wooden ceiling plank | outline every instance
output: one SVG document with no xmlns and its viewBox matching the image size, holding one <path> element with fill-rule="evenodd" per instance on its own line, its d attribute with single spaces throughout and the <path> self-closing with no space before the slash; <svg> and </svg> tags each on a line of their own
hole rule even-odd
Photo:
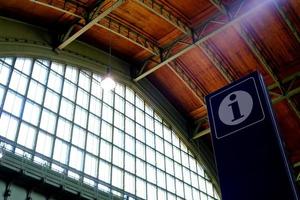
<svg viewBox="0 0 300 200">
<path fill-rule="evenodd" d="M 169 11 L 166 9 L 164 9 L 164 6 L 159 4 L 153 0 L 135 0 L 138 4 L 152 12 L 166 21 L 171 24 L 182 32 L 187 35 L 191 34 L 191 29 L 183 22 L 176 17 Z"/>
<path fill-rule="evenodd" d="M 81 35 L 88 30 L 93 26 L 99 22 L 102 19 L 109 14 L 115 9 L 117 8 L 125 2 L 125 0 L 118 0 L 115 2 L 108 8 L 104 11 L 89 22 L 83 27 L 78 31 L 71 36 L 60 44 L 57 48 L 57 49 L 61 50 L 67 46 L 69 44 L 75 40 Z"/>
<path fill-rule="evenodd" d="M 110 18 L 106 20 L 109 22 L 107 23 L 102 23 L 104 24 L 97 23 L 96 26 L 100 27 L 113 33 L 123 38 L 151 53 L 153 55 L 159 55 L 159 47 L 151 42 L 144 36 L 134 31 L 122 24 Z M 111 26 L 111 23 L 117 24 L 117 28 L 113 26 Z M 126 33 L 128 34 L 123 34 Z"/>
<path fill-rule="evenodd" d="M 186 87 L 188 87 L 191 92 L 196 96 L 203 106 L 206 106 L 204 100 L 203 94 L 201 92 L 189 77 L 186 75 L 184 73 L 179 67 L 180 66 L 174 65 L 172 66 L 168 63 L 166 64 L 175 75 L 183 82 Z"/>
<path fill-rule="evenodd" d="M 293 34 L 296 39 L 298 42 L 299 44 L 300 42 L 300 35 L 296 28 L 285 12 L 283 8 L 283 5 L 281 5 L 276 1 L 278 0 L 273 0 L 274 6 L 275 4 L 276 9 L 280 14 L 285 23 Z"/>
<path fill-rule="evenodd" d="M 66 14 L 70 14 L 69 15 L 79 18 L 83 18 L 81 16 L 69 11 L 65 9 L 60 8 L 47 3 L 43 2 L 39 0 L 30 0 L 31 2 L 47 7 L 51 8 L 58 11 L 62 12 Z"/>
<path fill-rule="evenodd" d="M 133 79 L 136 82 L 144 78 L 150 74 L 154 72 L 163 66 L 192 49 L 199 44 L 203 43 L 204 42 L 215 35 L 219 33 L 238 22 L 242 19 L 250 15 L 254 12 L 256 11 L 256 9 L 260 8 L 267 4 L 271 0 L 269 0 L 264 1 L 264 2 L 254 6 L 250 9 L 241 14 L 237 14 L 227 23 L 218 28 L 206 35 L 197 39 L 191 44 L 185 47 L 173 55 L 172 55 L 161 62 L 152 68 L 138 76 Z"/>
<path fill-rule="evenodd" d="M 217 58 L 213 52 L 203 43 L 204 44 L 200 45 L 198 43 L 198 46 L 202 51 L 215 67 L 222 75 L 228 83 L 232 82 L 234 80 L 233 76 L 229 73 L 223 65 L 221 60 Z"/>
</svg>

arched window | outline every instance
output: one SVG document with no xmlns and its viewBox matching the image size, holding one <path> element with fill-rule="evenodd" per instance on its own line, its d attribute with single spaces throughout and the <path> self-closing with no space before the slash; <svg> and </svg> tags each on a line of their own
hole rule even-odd
<svg viewBox="0 0 300 200">
<path fill-rule="evenodd" d="M 178 199 L 211 200 L 219 198 L 209 178 L 191 153 L 173 131 L 171 126 L 164 121 L 149 105 L 130 88 L 123 84 L 118 84 L 114 91 L 103 92 L 100 86 L 101 76 L 88 71 L 42 59 L 20 58 L 6 57 L 8 58 L 0 58 L 0 93 L 1 115 L 0 124 L 1 146 L 6 149 L 35 162 L 49 167 L 68 176 L 104 191 L 121 196 L 126 196 L 130 199 Z"/>
</svg>

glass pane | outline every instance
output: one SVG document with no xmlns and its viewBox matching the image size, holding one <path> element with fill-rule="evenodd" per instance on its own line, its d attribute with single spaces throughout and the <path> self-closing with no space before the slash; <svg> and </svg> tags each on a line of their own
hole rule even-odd
<svg viewBox="0 0 300 200">
<path fill-rule="evenodd" d="M 172 143 L 172 136 L 171 131 L 168 127 L 164 127 L 163 132 L 164 130 L 164 139 L 171 143 Z"/>
<path fill-rule="evenodd" d="M 77 95 L 76 103 L 86 109 L 88 109 L 89 101 L 89 94 L 87 92 L 80 88 L 78 88 Z"/>
<path fill-rule="evenodd" d="M 87 110 L 84 109 L 78 106 L 76 106 L 75 111 L 74 122 L 84 128 L 86 128 L 87 124 Z"/>
<path fill-rule="evenodd" d="M 66 163 L 68 159 L 69 149 L 69 145 L 65 142 L 61 141 L 63 140 L 57 139 L 56 138 L 55 143 L 53 157 L 53 159 L 64 164 L 66 164 Z"/>
<path fill-rule="evenodd" d="M 100 85 L 101 81 L 101 78 L 99 78 L 99 81 L 98 81 L 93 78 L 92 82 L 92 86 L 91 91 L 92 95 L 93 95 L 99 99 L 103 98 L 102 97 L 102 89 Z"/>
<path fill-rule="evenodd" d="M 181 158 L 180 149 L 179 149 L 175 147 L 173 147 L 173 152 L 174 160 L 180 163 L 181 163 Z"/>
<path fill-rule="evenodd" d="M 191 184 L 191 180 L 190 173 L 189 169 L 188 169 L 184 167 L 183 168 L 183 174 L 184 182 L 190 184 Z"/>
<path fill-rule="evenodd" d="M 88 126 L 88 130 L 92 132 L 97 135 L 101 134 L 100 133 L 100 122 L 101 124 L 100 118 L 92 114 L 89 114 Z"/>
<path fill-rule="evenodd" d="M 74 102 L 75 100 L 76 89 L 76 85 L 75 85 L 72 83 L 66 80 L 64 81 L 63 90 L 63 96 L 69 99 Z"/>
<path fill-rule="evenodd" d="M 176 178 L 180 178 L 178 179 L 182 180 L 182 166 L 180 164 L 176 163 L 174 164 L 175 174 Z"/>
<path fill-rule="evenodd" d="M 14 68 L 18 69 L 18 70 L 27 75 L 31 75 L 30 74 L 32 63 L 32 59 L 24 58 L 17 58 L 15 64 Z"/>
<path fill-rule="evenodd" d="M 23 115 L 23 120 L 32 124 L 36 126 L 37 126 L 39 122 L 39 118 L 41 113 L 41 107 L 37 104 L 34 103 L 29 100 L 26 100 Z"/>
<path fill-rule="evenodd" d="M 145 118 L 144 112 L 137 108 L 136 109 L 136 122 L 137 122 L 142 125 L 144 126 L 145 121 L 144 123 L 144 116 Z"/>
<path fill-rule="evenodd" d="M 86 135 L 85 130 L 75 125 L 73 127 L 72 143 L 73 144 L 83 149 L 84 149 L 85 145 L 85 141 Z"/>
<path fill-rule="evenodd" d="M 135 173 L 135 158 L 131 155 L 129 153 L 125 153 L 125 170 L 126 170 L 132 173 Z"/>
<path fill-rule="evenodd" d="M 138 141 L 136 141 L 136 153 L 137 157 L 141 158 L 141 159 L 145 160 L 145 145 L 142 143 Z"/>
<path fill-rule="evenodd" d="M 18 128 L 18 122 L 17 118 L 14 117 L 8 114 L 4 113 L 2 113 L 2 115 L 0 117 L 0 135 L 10 140 L 14 141 L 16 136 L 17 126 Z"/>
<path fill-rule="evenodd" d="M 102 138 L 110 142 L 112 142 L 112 126 L 109 124 L 103 121 L 102 120 L 101 131 L 101 138 Z"/>
<path fill-rule="evenodd" d="M 100 157 L 105 160 L 109 162 L 111 162 L 111 154 L 112 148 L 111 144 L 103 140 L 101 140 L 100 147 Z"/>
<path fill-rule="evenodd" d="M 49 76 L 47 86 L 58 93 L 60 93 L 62 88 L 62 82 L 63 80 L 61 76 L 56 73 L 51 71 L 49 74 Z"/>
<path fill-rule="evenodd" d="M 186 199 L 192 199 L 192 190 L 190 186 L 186 184 L 184 184 L 185 196 Z"/>
<path fill-rule="evenodd" d="M 97 138 L 97 136 L 90 133 L 88 133 L 87 137 L 87 141 L 86 150 L 91 153 L 97 156 L 98 156 L 99 150 L 99 145 L 100 141 L 98 136 Z"/>
<path fill-rule="evenodd" d="M 193 187 L 198 188 L 199 188 L 198 183 L 198 178 L 197 174 L 192 172 L 191 175 L 191 180 Z"/>
<path fill-rule="evenodd" d="M 100 160 L 99 164 L 99 168 L 98 175 L 99 179 L 106 182 L 106 183 L 110 183 L 111 177 L 111 165 L 106 162 L 105 162 L 101 160 Z"/>
<path fill-rule="evenodd" d="M 102 117 L 103 119 L 110 123 L 112 123 L 113 112 L 112 108 L 105 104 L 103 104 Z"/>
<path fill-rule="evenodd" d="M 34 64 L 34 66 L 32 74 L 32 78 L 33 78 L 39 82 L 45 85 L 47 80 L 48 69 L 38 62 L 36 61 Z"/>
<path fill-rule="evenodd" d="M 158 169 L 157 170 L 157 177 L 159 177 L 157 180 L 157 182 L 158 186 L 159 186 L 165 189 L 166 187 L 165 173 L 162 171 Z"/>
<path fill-rule="evenodd" d="M 157 190 L 156 186 L 153 185 L 148 183 L 147 186 L 147 199 L 150 200 L 157 200 Z"/>
<path fill-rule="evenodd" d="M 135 105 L 142 110 L 144 110 L 144 102 L 140 97 L 136 96 L 136 100 Z"/>
<path fill-rule="evenodd" d="M 69 166 L 81 171 L 83 167 L 83 151 L 77 148 L 72 146 L 71 148 L 69 160 Z"/>
<path fill-rule="evenodd" d="M 112 170 L 112 185 L 116 186 L 117 187 L 122 189 L 123 187 L 123 171 L 115 167 L 113 167 Z"/>
<path fill-rule="evenodd" d="M 2 105 L 2 102 L 4 99 L 5 88 L 1 85 L 0 86 L 0 105 Z"/>
<path fill-rule="evenodd" d="M 166 192 L 163 190 L 159 188 L 158 191 L 158 196 L 160 200 L 166 200 Z"/>
<path fill-rule="evenodd" d="M 126 100 L 132 103 L 133 105 L 134 103 L 134 94 L 133 90 L 129 89 L 131 88 L 126 87 Z"/>
<path fill-rule="evenodd" d="M 65 65 L 61 64 L 55 62 L 52 62 L 51 67 L 52 70 L 62 75 L 64 74 L 64 66 Z"/>
<path fill-rule="evenodd" d="M 48 157 L 52 156 L 51 155 L 53 143 L 53 137 L 50 135 L 40 131 L 38 135 L 38 137 L 36 147 L 36 151 Z"/>
<path fill-rule="evenodd" d="M 44 101 L 44 106 L 52 111 L 56 113 L 58 112 L 59 101 L 60 99 L 59 95 L 52 91 L 48 89 L 47 89 Z"/>
<path fill-rule="evenodd" d="M 147 162 L 152 164 L 155 165 L 155 152 L 152 148 L 148 147 L 146 149 L 146 153 L 147 157 L 146 155 Z"/>
<path fill-rule="evenodd" d="M 164 155 L 158 152 L 156 152 L 156 160 L 157 164 L 156 162 L 157 167 L 163 170 L 165 170 L 165 162 Z"/>
<path fill-rule="evenodd" d="M 183 182 L 177 179 L 176 180 L 176 194 L 179 195 L 179 196 L 184 198 L 184 197 Z M 202 198 L 200 199 L 202 200 Z"/>
<path fill-rule="evenodd" d="M 115 89 L 115 93 L 116 93 L 122 97 L 124 97 L 124 96 L 125 92 L 124 94 L 125 90 L 124 85 L 120 84 L 117 83 Z"/>
<path fill-rule="evenodd" d="M 163 137 L 162 130 L 162 124 L 159 122 L 155 120 L 155 133 L 160 136 Z"/>
<path fill-rule="evenodd" d="M 103 96 L 103 102 L 104 102 L 109 105 L 112 106 L 113 106 L 113 98 L 114 96 L 112 91 L 104 91 Z"/>
<path fill-rule="evenodd" d="M 45 109 L 43 109 L 42 114 L 40 125 L 41 128 L 46 131 L 52 134 L 54 134 L 56 122 L 56 115 L 53 113 Z"/>
<path fill-rule="evenodd" d="M 137 196 L 145 199 L 146 197 L 146 182 L 141 179 L 137 178 L 136 181 L 137 188 L 136 193 Z"/>
<path fill-rule="evenodd" d="M 80 71 L 79 78 L 78 86 L 79 86 L 85 90 L 89 92 L 90 90 L 91 74 L 89 72 L 85 71 Z"/>
<path fill-rule="evenodd" d="M 113 137 L 113 141 L 114 145 L 115 145 L 123 149 L 124 147 L 124 132 L 119 130 L 120 129 L 116 129 L 115 127 Z"/>
<path fill-rule="evenodd" d="M 76 84 L 77 83 L 78 75 L 78 69 L 74 67 L 68 66 L 66 67 L 65 78 L 66 78 Z"/>
<path fill-rule="evenodd" d="M 165 155 L 169 157 L 169 158 L 173 158 L 173 155 L 172 144 L 168 143 L 170 142 L 165 141 L 164 143 L 165 151 Z"/>
<path fill-rule="evenodd" d="M 66 141 L 70 141 L 71 137 L 71 131 L 72 125 L 69 121 L 64 119 L 60 117 L 59 116 L 58 122 L 56 134 L 57 137 L 61 137 L 60 138 L 65 140 Z"/>
<path fill-rule="evenodd" d="M 163 139 L 156 135 L 155 141 L 156 143 L 156 150 L 157 150 L 162 153 L 164 153 L 164 144 Z"/>
<path fill-rule="evenodd" d="M 154 131 L 154 123 L 153 118 L 148 115 L 146 115 L 146 128 L 151 131 Z"/>
<path fill-rule="evenodd" d="M 116 111 L 114 113 L 114 125 L 120 129 L 124 130 L 124 122 L 125 118 L 124 120 L 124 115 Z"/>
<path fill-rule="evenodd" d="M 154 144 L 155 146 L 154 137 L 154 133 L 150 132 L 151 131 L 146 131 L 146 144 L 154 148 L 155 148 Z"/>
<path fill-rule="evenodd" d="M 35 141 L 36 133 L 36 129 L 33 127 L 25 123 L 21 123 L 20 129 L 18 137 L 17 143 L 22 145 L 30 149 L 34 149 L 33 148 Z"/>
<path fill-rule="evenodd" d="M 115 95 L 115 109 L 121 112 L 122 113 L 126 112 L 125 111 L 125 102 L 123 98 L 117 95 Z"/>
<path fill-rule="evenodd" d="M 188 169 L 189 167 L 188 154 L 187 154 L 182 151 L 181 150 L 181 154 L 182 162 L 183 166 L 187 167 Z"/>
<path fill-rule="evenodd" d="M 98 116 L 101 116 L 101 105 L 102 105 L 101 101 L 96 98 L 92 96 L 90 98 L 90 106 L 89 111 Z"/>
<path fill-rule="evenodd" d="M 147 167 L 147 180 L 154 184 L 156 184 L 156 168 L 148 164 Z"/>
<path fill-rule="evenodd" d="M 174 175 L 174 165 L 173 160 L 170 159 L 166 157 L 166 161 L 165 159 L 166 163 L 166 170 L 169 174 Z"/>
<path fill-rule="evenodd" d="M 86 154 L 85 159 L 85 163 L 84 172 L 89 175 L 93 177 L 97 178 L 97 171 L 98 161 L 97 157 L 93 156 L 89 154 Z"/>
<path fill-rule="evenodd" d="M 124 182 L 125 180 L 124 187 L 125 191 L 129 192 L 133 194 L 135 194 L 135 177 L 132 175 L 128 173 L 125 173 L 125 175 Z"/>
<path fill-rule="evenodd" d="M 146 177 L 146 163 L 143 161 L 139 159 L 136 159 L 136 174 L 137 176 L 145 179 Z"/>
<path fill-rule="evenodd" d="M 6 65 L 1 62 L 0 63 L 0 83 L 4 85 L 7 85 L 8 84 L 8 80 L 11 68 L 10 67 Z"/>
<path fill-rule="evenodd" d="M 10 88 L 19 93 L 23 95 L 25 94 L 27 88 L 28 82 L 28 77 L 15 70 L 14 70 L 12 74 L 11 80 L 10 81 L 9 88 Z"/>
<path fill-rule="evenodd" d="M 4 105 L 4 110 L 18 117 L 19 116 L 21 111 L 23 98 L 21 96 L 14 92 L 10 90 L 9 90 L 6 96 L 5 102 Z"/>
<path fill-rule="evenodd" d="M 126 117 L 125 120 L 125 132 L 131 135 L 131 136 L 135 136 L 135 125 L 134 121 Z"/>
<path fill-rule="evenodd" d="M 135 154 L 135 139 L 129 136 L 130 135 L 125 135 L 125 150 L 133 154 Z"/>
<path fill-rule="evenodd" d="M 136 125 L 136 138 L 141 141 L 144 142 L 145 142 L 145 131 L 144 127 L 137 124 Z"/>
<path fill-rule="evenodd" d="M 175 181 L 174 177 L 173 177 L 169 175 L 167 175 L 167 190 L 173 193 L 175 193 Z"/>
<path fill-rule="evenodd" d="M 135 110 L 133 105 L 128 102 L 126 102 L 125 108 L 125 112 L 126 116 L 131 117 L 129 118 L 134 119 L 134 112 L 135 114 L 134 110 Z"/>
<path fill-rule="evenodd" d="M 39 104 L 41 104 L 44 96 L 44 88 L 45 90 L 44 86 L 43 86 L 37 82 L 33 80 L 31 80 L 30 83 L 28 92 L 27 97 L 32 100 Z"/>
<path fill-rule="evenodd" d="M 70 120 L 74 119 L 73 118 L 73 115 L 74 105 L 69 101 L 64 98 L 62 98 L 60 110 L 60 115 Z M 60 130 L 59 128 L 58 130 Z"/>
</svg>

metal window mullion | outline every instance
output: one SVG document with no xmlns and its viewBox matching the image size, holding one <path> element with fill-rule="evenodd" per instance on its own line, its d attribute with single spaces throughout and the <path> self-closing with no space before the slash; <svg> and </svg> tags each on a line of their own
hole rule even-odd
<svg viewBox="0 0 300 200">
<path fill-rule="evenodd" d="M 123 116 L 123 124 L 124 124 L 123 128 L 122 132 L 123 130 L 123 136 L 124 134 L 123 141 L 123 150 L 122 148 L 123 154 L 123 159 L 122 157 L 123 161 L 123 189 L 125 194 L 128 191 L 125 191 L 125 152 L 126 154 L 125 147 L 125 125 L 126 121 L 125 110 L 126 104 L 125 106 L 126 101 L 125 99 L 115 92 L 115 95 L 118 95 L 122 100 L 123 98 L 124 109 L 123 113 L 121 112 L 119 113 L 123 114 L 124 118 Z M 114 99 L 114 106 L 115 104 L 115 97 Z"/>
<path fill-rule="evenodd" d="M 71 130 L 70 141 L 67 143 L 69 143 L 69 147 L 67 159 L 67 163 L 66 161 L 68 167 L 67 172 L 69 169 L 70 157 L 71 147 L 73 146 L 72 144 L 73 132 L 73 128 L 75 124 L 74 121 L 75 117 L 76 105 L 77 99 L 78 85 L 79 75 L 79 71 L 78 69 L 77 79 L 76 83 L 73 83 L 70 79 L 69 81 L 76 86 L 75 96 L 75 100 L 74 102 L 70 101 L 73 103 L 74 103 L 74 110 L 71 123 L 72 127 L 71 125 Z M 64 74 L 64 79 L 67 79 L 65 75 L 67 74 Z M 66 64 L 66 68 L 68 67 Z"/>
<path fill-rule="evenodd" d="M 83 173 L 81 174 L 85 175 L 85 171 L 84 173 L 85 167 L 85 162 L 87 151 L 86 149 L 87 145 L 88 126 L 90 110 L 90 104 L 91 94 L 92 82 L 92 78 L 87 75 L 88 78 L 90 78 L 90 89 L 89 87 L 90 92 L 89 92 L 82 88 L 83 90 L 84 91 L 88 93 L 88 107 L 86 111 L 86 109 L 82 107 L 82 109 L 84 109 L 87 113 L 87 120 L 85 126 L 85 143 L 83 149 L 83 162 L 82 171 Z M 78 80 L 77 82 L 79 83 L 80 74 L 81 70 L 79 70 L 78 76 Z M 84 74 L 86 73 L 84 72 L 83 72 Z M 79 87 L 78 85 L 77 87 Z M 77 94 L 75 95 L 77 96 Z M 75 98 L 77 99 L 77 97 Z M 84 178 L 83 176 L 82 178 Z"/>
<path fill-rule="evenodd" d="M 17 140 L 19 135 L 21 123 L 24 120 L 22 120 L 25 107 L 25 103 L 27 99 L 27 96 L 29 88 L 31 78 L 34 65 L 35 62 L 33 58 L 32 61 L 30 72 L 28 76 L 28 82 L 27 87 L 26 87 L 24 96 L 22 95 L 20 95 L 24 97 L 22 101 L 21 107 L 20 116 L 18 116 L 19 120 L 19 122 L 17 126 L 15 140 L 15 144 L 17 144 Z M 16 145 L 14 145 L 13 147 L 13 151 L 14 153 L 16 149 Z M 37 139 L 38 132 L 36 133 L 36 137 Z M 34 128 L 38 129 L 37 130 L 39 129 L 38 126 Z M 35 147 L 34 146 L 33 151 L 35 151 Z M 21 71 L 21 75 L 22 77 L 22 73 Z M 17 59 L 16 57 L 15 61 Z M 14 70 L 15 69 L 11 70 L 14 71 Z M 10 85 L 6 86 L 9 87 L 9 86 Z"/>
<path fill-rule="evenodd" d="M 57 75 L 59 75 L 62 79 L 61 90 L 59 94 L 59 100 L 58 109 L 56 115 L 57 113 L 56 126 L 55 124 L 55 129 L 53 137 L 53 143 L 51 151 L 50 159 L 54 160 L 53 158 L 55 142 L 57 137 L 57 133 L 58 121 L 60 116 L 59 115 L 61 105 L 62 97 L 63 87 L 65 80 L 64 76 L 66 71 L 66 67 L 68 66 L 64 65 L 64 68 L 63 75 L 57 73 Z M 51 164 L 53 164 L 53 161 L 52 162 Z M 63 119 L 67 120 L 64 118 L 63 118 Z M 52 63 L 51 64 L 52 66 Z M 51 70 L 50 71 L 51 73 Z"/>
<path fill-rule="evenodd" d="M 2 116 L 3 109 L 4 105 L 8 90 L 10 81 L 11 81 L 12 74 L 14 69 L 14 66 L 16 62 L 16 57 L 14 57 L 12 65 L 10 65 L 5 62 L 1 60 L 4 64 L 7 64 L 10 68 L 11 69 L 8 76 L 7 84 L 4 86 L 5 88 L 2 101 L 0 105 L 1 105 L 0 108 L 0 116 Z"/>
<path fill-rule="evenodd" d="M 40 105 L 41 105 L 41 111 L 38 122 L 37 127 L 38 132 L 40 130 L 40 126 L 41 122 L 42 114 L 44 106 L 43 106 L 45 101 L 45 97 L 47 89 L 47 87 L 49 76 L 49 70 L 47 70 L 46 81 L 46 83 L 44 84 L 40 84 L 44 86 L 44 90 L 43 97 L 42 101 Z M 34 145 L 33 148 L 34 150 L 36 149 L 37 141 L 38 134 L 37 132 L 36 137 L 34 141 Z M 37 59 L 33 59 L 33 68 L 35 64 L 35 63 L 39 61 Z M 35 151 L 34 152 L 34 154 L 32 156 L 32 160 L 34 159 Z M 44 67 L 46 67 L 45 64 Z M 38 80 L 37 82 L 39 83 Z M 49 66 L 48 67 L 49 69 Z M 29 85 L 28 86 L 29 88 Z"/>
<path fill-rule="evenodd" d="M 167 199 L 167 178 L 166 163 L 167 163 L 166 158 L 165 145 L 164 130 L 164 124 L 163 122 L 165 121 L 162 121 L 161 126 L 162 124 L 162 132 L 163 148 L 164 164 L 164 171 L 165 181 L 165 185 L 166 197 Z"/>
<path fill-rule="evenodd" d="M 143 109 L 142 111 L 144 115 L 144 127 L 143 125 L 144 129 L 144 150 L 145 154 L 144 152 L 145 161 L 144 159 L 145 165 L 145 186 L 146 184 L 145 192 L 146 194 L 145 195 L 147 200 L 148 189 L 147 188 L 147 163 L 146 159 L 147 149 L 147 140 L 146 133 L 147 135 L 146 120 L 145 104 L 145 102 L 143 99 Z M 135 100 L 137 98 L 137 94 L 135 92 L 135 98 L 136 96 Z"/>
</svg>

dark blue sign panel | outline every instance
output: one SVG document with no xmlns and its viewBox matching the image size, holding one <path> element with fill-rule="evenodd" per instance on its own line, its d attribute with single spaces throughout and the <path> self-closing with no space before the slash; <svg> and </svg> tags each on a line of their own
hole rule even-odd
<svg viewBox="0 0 300 200">
<path fill-rule="evenodd" d="M 212 138 L 215 156 L 223 200 L 298 200 L 294 179 L 287 161 L 282 142 L 277 126 L 271 106 L 269 97 L 261 75 L 257 72 L 255 72 L 207 96 L 206 99 Z"/>
</svg>

